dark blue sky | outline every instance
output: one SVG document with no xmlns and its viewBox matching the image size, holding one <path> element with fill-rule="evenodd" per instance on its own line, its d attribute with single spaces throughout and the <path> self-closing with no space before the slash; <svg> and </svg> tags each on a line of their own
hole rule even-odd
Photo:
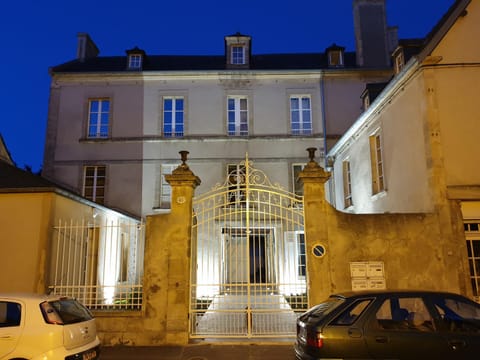
<svg viewBox="0 0 480 360">
<path fill-rule="evenodd" d="M 23 168 L 27 165 L 38 171 L 42 164 L 50 80 L 47 68 L 76 58 L 77 32 L 88 32 L 99 48 L 101 55 L 125 55 L 125 50 L 138 46 L 150 54 L 223 54 L 224 48 L 223 37 L 238 31 L 252 36 L 252 53 L 322 52 L 333 43 L 344 46 L 350 51 L 354 51 L 352 0 L 245 0 L 234 2 L 215 0 L 147 0 L 141 1 L 109 0 L 17 0 L 3 2 L 0 12 L 0 24 L 2 84 L 0 88 L 0 103 L 3 111 L 0 122 L 0 131 L 17 166 Z M 389 25 L 398 25 L 400 38 L 424 37 L 454 2 L 454 0 L 387 0 L 387 20 Z"/>
</svg>

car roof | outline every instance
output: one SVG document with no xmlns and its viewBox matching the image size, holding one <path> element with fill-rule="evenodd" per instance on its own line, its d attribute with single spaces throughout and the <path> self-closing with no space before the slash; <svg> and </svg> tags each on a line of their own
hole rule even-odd
<svg viewBox="0 0 480 360">
<path fill-rule="evenodd" d="M 0 293 L 0 300 L 9 300 L 29 302 L 39 302 L 57 300 L 62 298 L 66 298 L 64 296 L 56 295 L 41 294 L 33 293 Z"/>
<path fill-rule="evenodd" d="M 393 290 L 372 290 L 352 291 L 348 291 L 336 293 L 329 296 L 332 298 L 338 298 L 351 299 L 364 297 L 371 296 L 390 296 L 394 295 L 401 296 L 426 295 L 459 296 L 463 297 L 463 296 L 452 292 L 431 290 L 424 290 L 420 289 L 416 290 L 412 289 L 397 289 Z"/>
</svg>

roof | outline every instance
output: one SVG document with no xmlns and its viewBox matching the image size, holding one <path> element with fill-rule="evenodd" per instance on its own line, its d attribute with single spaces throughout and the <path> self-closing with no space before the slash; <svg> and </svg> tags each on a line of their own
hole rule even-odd
<svg viewBox="0 0 480 360">
<path fill-rule="evenodd" d="M 0 161 L 0 192 L 18 192 L 19 190 L 24 191 L 29 190 L 29 192 L 36 191 L 52 191 L 58 186 L 42 177 L 21 169 L 4 161 Z"/>
<path fill-rule="evenodd" d="M 224 55 L 147 55 L 144 60 L 143 71 L 218 71 L 227 70 L 227 63 Z M 329 68 L 327 55 L 324 53 L 289 53 L 284 54 L 269 54 L 251 55 L 249 70 L 302 70 L 325 69 Z M 54 73 L 65 72 L 132 72 L 127 67 L 127 56 L 98 56 L 81 61 L 75 60 L 52 67 L 50 71 Z M 345 68 L 357 68 L 356 61 L 356 57 L 354 52 L 345 52 L 344 57 Z"/>
<path fill-rule="evenodd" d="M 417 39 L 406 39 L 403 45 L 410 49 L 407 51 L 417 52 L 419 44 L 421 42 L 420 50 L 415 56 L 414 54 L 402 71 L 394 77 L 378 95 L 376 100 L 379 105 L 382 102 L 390 91 L 402 82 L 408 71 L 412 71 L 435 49 L 446 34 L 455 23 L 458 18 L 465 15 L 467 6 L 470 4 L 471 0 L 457 0 L 442 17 L 422 41 Z M 375 111 L 375 106 L 373 103 L 353 124 L 343 135 L 328 152 L 327 157 L 331 157 L 335 158 L 335 154 L 347 144 L 357 131 L 360 131 L 371 118 L 369 115 Z M 402 45 L 401 40 L 398 45 Z"/>
<path fill-rule="evenodd" d="M 0 161 L 4 161 L 8 163 L 13 164 L 13 159 L 12 161 L 11 155 L 9 151 L 1 134 L 0 135 Z"/>
<path fill-rule="evenodd" d="M 119 215 L 136 220 L 140 219 L 136 216 L 128 213 L 122 210 L 109 208 L 103 205 L 99 204 L 87 199 L 72 191 L 64 188 L 61 186 L 41 176 L 21 169 L 4 161 L 0 160 L 0 194 L 5 193 L 30 193 L 53 192 L 90 206 L 114 212 Z"/>
</svg>

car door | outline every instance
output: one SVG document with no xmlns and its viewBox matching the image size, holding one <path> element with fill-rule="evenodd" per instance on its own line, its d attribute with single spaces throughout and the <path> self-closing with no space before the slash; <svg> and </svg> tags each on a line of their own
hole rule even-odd
<svg viewBox="0 0 480 360">
<path fill-rule="evenodd" d="M 460 296 L 452 295 L 439 295 L 431 297 L 434 310 L 433 312 L 437 314 L 437 326 L 448 345 L 448 352 L 452 359 L 470 359 L 472 356 L 480 354 L 480 305 Z"/>
<path fill-rule="evenodd" d="M 324 337 L 324 345 L 321 351 L 322 358 L 346 358 L 369 359 L 370 357 L 364 337 L 363 326 L 364 315 L 368 310 L 369 305 L 373 302 L 373 298 L 359 299 L 342 311 L 335 317 L 323 328 L 322 333 Z"/>
<path fill-rule="evenodd" d="M 423 298 L 418 296 L 413 296 L 401 297 L 392 295 L 384 300 L 376 310 L 372 313 L 365 326 L 365 337 L 368 348 L 372 358 L 383 359 L 418 359 L 445 358 L 445 354 L 448 354 L 449 350 L 447 343 L 442 335 L 435 327 L 432 315 L 429 311 Z"/>
<path fill-rule="evenodd" d="M 15 350 L 21 335 L 22 329 L 22 307 L 20 303 L 14 301 L 0 300 L 0 358 L 4 357 Z"/>
</svg>

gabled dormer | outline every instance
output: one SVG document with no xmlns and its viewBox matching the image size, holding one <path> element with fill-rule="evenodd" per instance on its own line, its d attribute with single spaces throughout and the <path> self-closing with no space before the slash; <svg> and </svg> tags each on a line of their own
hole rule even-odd
<svg viewBox="0 0 480 360">
<path fill-rule="evenodd" d="M 134 48 L 126 51 L 127 55 L 127 69 L 130 70 L 135 70 L 139 71 L 143 70 L 146 55 L 145 51 L 137 47 Z"/>
<path fill-rule="evenodd" d="M 393 61 L 394 73 L 397 74 L 400 72 L 411 57 L 419 53 L 422 47 L 423 43 L 423 39 L 400 39 L 397 48 L 393 51 L 392 56 Z"/>
<path fill-rule="evenodd" d="M 362 102 L 363 104 L 363 110 L 365 111 L 377 97 L 380 94 L 387 84 L 386 82 L 381 82 L 383 83 L 367 83 L 365 89 L 361 95 Z"/>
<path fill-rule="evenodd" d="M 328 63 L 328 67 L 343 67 L 344 65 L 344 57 L 345 47 L 342 47 L 335 44 L 333 44 L 325 50 L 327 57 Z"/>
<path fill-rule="evenodd" d="M 247 35 L 243 35 L 237 32 L 236 34 L 230 35 L 225 37 L 225 47 L 226 69 L 250 69 L 251 47 L 251 37 Z"/>
</svg>

